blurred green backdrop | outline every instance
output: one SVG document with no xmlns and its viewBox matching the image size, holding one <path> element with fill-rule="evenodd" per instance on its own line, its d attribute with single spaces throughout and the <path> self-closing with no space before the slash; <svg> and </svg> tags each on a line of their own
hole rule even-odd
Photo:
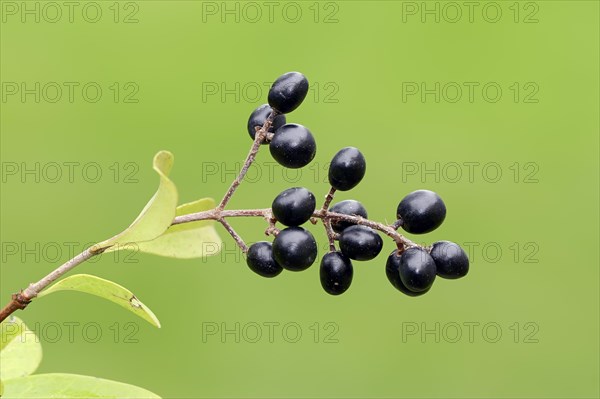
<svg viewBox="0 0 600 399">
<path fill-rule="evenodd" d="M 469 277 L 458 281 L 438 280 L 427 296 L 409 299 L 393 289 L 384 276 L 385 258 L 393 246 L 388 241 L 378 260 L 355 264 L 354 286 L 342 297 L 330 297 L 320 289 L 317 265 L 303 273 L 284 273 L 272 281 L 252 275 L 224 230 L 225 253 L 202 260 L 174 260 L 139 254 L 107 255 L 78 269 L 117 281 L 135 292 L 159 316 L 164 328 L 157 330 L 110 303 L 78 293 L 61 293 L 35 303 L 19 315 L 42 336 L 45 353 L 40 372 L 68 372 L 98 376 L 139 385 L 166 397 L 599 397 L 598 117 L 599 101 L 599 7 L 597 1 L 475 2 L 471 3 L 376 1 L 289 2 L 109 1 L 63 3 L 2 1 L 1 52 L 2 263 L 1 300 L 36 280 L 89 243 L 105 239 L 130 224 L 158 183 L 150 164 L 155 151 L 168 148 L 177 158 L 172 177 L 179 186 L 181 202 L 223 194 L 251 143 L 244 129 L 249 112 L 266 100 L 268 83 L 285 71 L 300 70 L 313 84 L 304 105 L 287 118 L 310 127 L 319 143 L 315 162 L 298 174 L 275 166 L 267 150 L 259 154 L 257 166 L 231 202 L 230 208 L 266 207 L 284 187 L 303 185 L 322 197 L 326 192 L 326 163 L 341 146 L 359 146 L 368 160 L 367 176 L 356 189 L 337 197 L 361 199 L 373 220 L 393 221 L 398 201 L 411 190 L 428 187 L 443 196 L 449 210 L 445 225 L 418 241 L 453 240 L 468 247 L 472 262 Z M 246 241 L 260 240 L 265 226 L 261 220 L 233 221 Z M 312 225 L 311 229 L 325 248 L 323 229 Z"/>
</svg>

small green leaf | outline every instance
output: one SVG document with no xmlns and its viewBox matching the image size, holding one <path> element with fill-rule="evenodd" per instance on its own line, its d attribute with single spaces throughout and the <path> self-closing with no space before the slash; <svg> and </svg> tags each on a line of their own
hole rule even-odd
<svg viewBox="0 0 600 399">
<path fill-rule="evenodd" d="M 196 258 L 218 254 L 221 248 L 222 242 L 214 227 L 214 220 L 204 220 L 176 225 L 169 227 L 165 233 L 159 237 L 150 241 L 140 242 L 136 244 L 137 249 L 143 252 L 167 257 L 185 259 Z M 179 206 L 176 211 L 176 216 L 199 212 L 215 208 L 215 203 L 213 199 L 209 198 L 205 198 Z"/>
<path fill-rule="evenodd" d="M 106 299 L 115 303 L 132 312 L 156 327 L 160 328 L 160 323 L 152 311 L 148 308 L 134 295 L 127 289 L 111 281 L 103 279 L 93 275 L 79 274 L 61 280 L 39 294 L 38 298 L 55 292 L 69 290 L 82 292 L 90 294 Z"/>
<path fill-rule="evenodd" d="M 12 315 L 9 319 L 0 324 L 0 380 L 4 380 L 26 376 L 34 372 L 40 364 L 42 357 L 42 349 L 38 338 L 21 320 Z"/>
<path fill-rule="evenodd" d="M 130 399 L 145 398 L 160 399 L 160 397 L 149 391 L 139 387 L 114 381 L 82 375 L 52 373 L 54 374 L 42 374 L 19 378 L 9 380 L 5 382 L 3 398 L 113 398 Z"/>
<path fill-rule="evenodd" d="M 91 250 L 96 251 L 106 248 L 108 252 L 122 249 L 128 244 L 152 240 L 165 232 L 170 225 L 175 215 L 178 199 L 178 193 L 175 185 L 168 177 L 174 162 L 173 155 L 167 151 L 161 151 L 155 155 L 153 162 L 153 167 L 160 177 L 159 187 L 157 191 L 147 204 L 140 214 L 128 228 L 121 233 L 109 239 L 95 245 Z"/>
</svg>

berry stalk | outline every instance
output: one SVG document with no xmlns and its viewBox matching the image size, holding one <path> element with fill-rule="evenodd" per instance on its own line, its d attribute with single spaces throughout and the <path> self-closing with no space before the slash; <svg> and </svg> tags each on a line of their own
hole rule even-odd
<svg viewBox="0 0 600 399">
<path fill-rule="evenodd" d="M 266 135 L 272 124 L 275 117 L 277 116 L 276 111 L 272 111 L 260 129 L 256 130 L 256 132 L 253 144 L 239 173 L 230 186 L 217 208 L 222 210 L 226 206 L 245 176 L 249 168 L 254 161 L 262 143 L 266 140 Z"/>
</svg>

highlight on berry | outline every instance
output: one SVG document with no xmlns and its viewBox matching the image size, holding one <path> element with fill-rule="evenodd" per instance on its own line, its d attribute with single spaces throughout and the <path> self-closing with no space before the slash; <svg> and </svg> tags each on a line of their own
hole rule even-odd
<svg viewBox="0 0 600 399">
<path fill-rule="evenodd" d="M 247 251 L 247 263 L 250 270 L 263 277 L 272 278 L 284 271 L 298 272 L 308 269 L 318 257 L 316 240 L 312 234 L 302 226 L 309 221 L 313 223 L 322 222 L 329 242 L 329 251 L 321 257 L 319 274 L 322 287 L 327 294 L 340 295 L 349 289 L 353 280 L 353 261 L 366 261 L 377 258 L 383 247 L 382 233 L 394 241 L 396 248 L 388 257 L 385 266 L 385 273 L 392 286 L 407 296 L 416 297 L 429 292 L 436 278 L 457 279 L 467 275 L 469 268 L 469 258 L 458 244 L 448 241 L 439 241 L 429 246 L 420 246 L 397 232 L 400 227 L 409 234 L 424 234 L 436 230 L 446 219 L 446 206 L 438 193 L 423 189 L 408 194 L 398 203 L 395 224 L 388 225 L 369 220 L 366 207 L 355 199 L 341 201 L 330 206 L 337 191 L 349 191 L 358 185 L 366 175 L 366 159 L 359 149 L 351 146 L 343 147 L 332 157 L 328 174 L 330 188 L 321 207 L 317 207 L 315 195 L 305 187 L 292 187 L 283 191 L 273 200 L 270 211 L 270 225 L 265 234 L 274 236 L 273 242 L 261 241 L 251 245 Z M 316 141 L 311 131 L 301 124 L 287 122 L 287 115 L 298 108 L 306 97 L 309 86 L 307 78 L 299 72 L 288 72 L 276 79 L 268 94 L 268 104 L 261 105 L 250 114 L 247 126 L 249 135 L 255 143 L 268 145 L 272 157 L 281 165 L 288 168 L 301 168 L 307 166 L 316 156 Z M 284 227 L 280 231 L 277 222 Z"/>
</svg>

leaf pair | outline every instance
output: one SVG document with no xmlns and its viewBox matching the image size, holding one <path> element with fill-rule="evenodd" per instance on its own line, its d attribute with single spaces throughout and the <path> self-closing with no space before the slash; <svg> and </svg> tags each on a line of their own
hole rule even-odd
<svg viewBox="0 0 600 399">
<path fill-rule="evenodd" d="M 214 199 L 206 198 L 178 206 L 178 194 L 176 186 L 168 177 L 173 165 L 173 155 L 167 151 L 161 151 L 154 156 L 153 168 L 159 176 L 160 180 L 158 189 L 139 215 L 127 229 L 113 237 L 92 246 L 91 252 L 114 251 L 125 249 L 135 249 L 143 252 L 167 257 L 188 259 L 217 254 L 221 247 L 222 243 L 214 227 L 214 221 L 210 220 L 200 221 L 171 226 L 172 221 L 176 216 L 209 210 L 215 207 Z M 69 290 L 87 293 L 112 301 L 137 315 L 160 329 L 160 323 L 152 311 L 148 308 L 129 290 L 113 282 L 95 276 L 80 274 L 63 279 L 39 294 L 38 298 L 55 292 Z"/>
<path fill-rule="evenodd" d="M 160 398 L 153 393 L 142 388 L 118 382 L 93 377 L 71 374 L 49 374 L 31 375 L 38 367 L 42 357 L 42 349 L 37 336 L 18 318 L 13 316 L 0 325 L 0 385 L 0 394 L 4 398 L 89 398 L 93 397 L 116 398 Z"/>
</svg>

